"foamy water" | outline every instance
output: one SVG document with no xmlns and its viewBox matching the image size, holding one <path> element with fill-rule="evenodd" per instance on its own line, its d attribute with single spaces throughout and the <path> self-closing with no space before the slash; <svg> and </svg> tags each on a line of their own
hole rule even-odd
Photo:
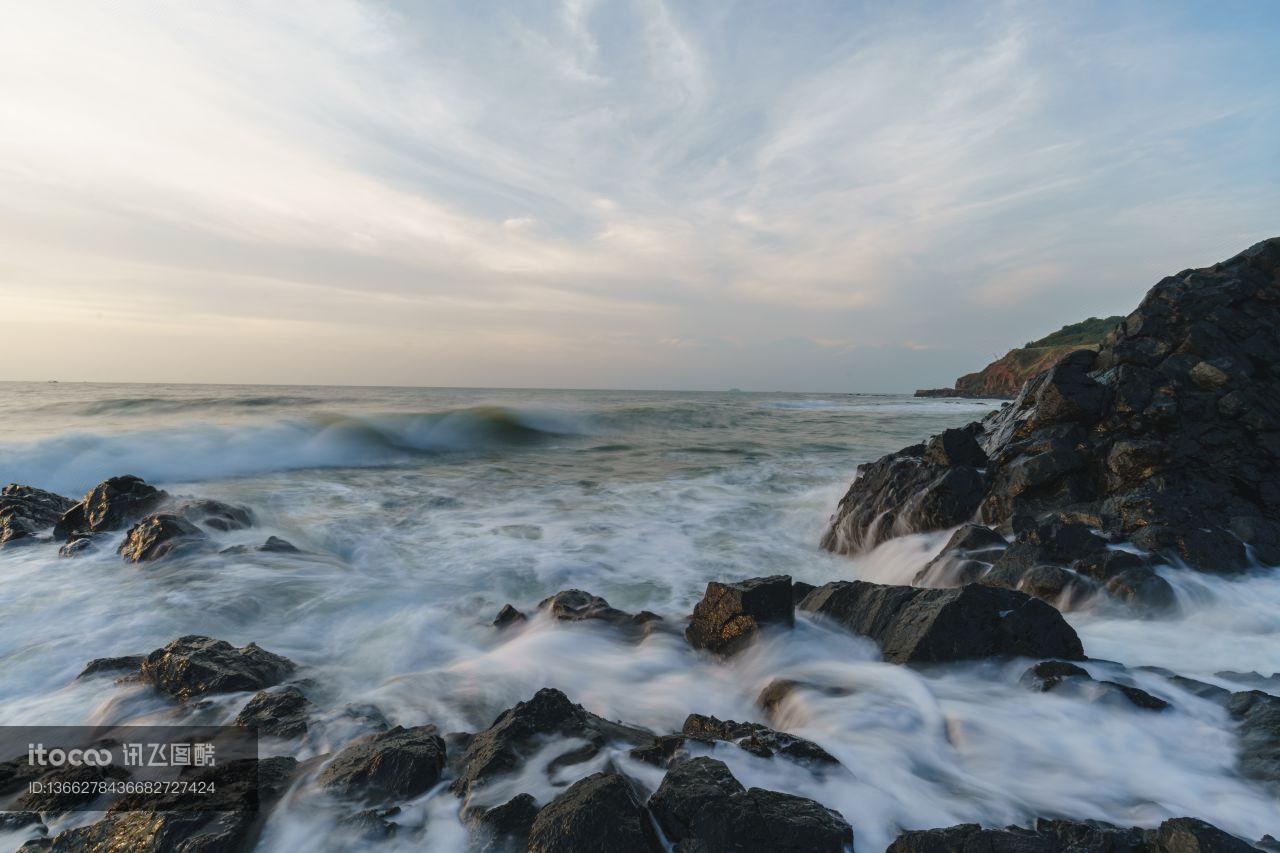
<svg viewBox="0 0 1280 853">
<path fill-rule="evenodd" d="M 764 761 L 727 745 L 714 750 L 744 783 L 806 795 L 842 812 L 855 828 L 858 850 L 881 850 L 900 830 L 975 821 L 995 825 L 1059 816 L 1146 825 L 1190 813 L 1250 839 L 1277 830 L 1277 800 L 1234 771 L 1236 741 L 1225 711 L 1144 670 L 1131 673 L 1141 687 L 1174 703 L 1175 710 L 1157 715 L 1071 696 L 1030 693 L 1016 684 L 1026 663 L 961 665 L 921 671 L 880 663 L 874 644 L 801 616 L 794 631 L 774 634 L 726 664 L 693 652 L 677 634 L 659 632 L 634 645 L 602 625 L 533 622 L 499 636 L 487 624 L 505 602 L 527 610 L 559 588 L 584 588 L 627 610 L 652 609 L 678 625 L 711 581 L 785 572 L 813 584 L 848 577 L 906 584 L 945 540 L 946 533 L 897 539 L 856 560 L 824 554 L 815 543 L 858 463 L 982 415 L 991 404 L 870 395 L 694 394 L 164 386 L 13 385 L 0 404 L 0 478 L 77 494 L 110 474 L 135 473 L 173 492 L 214 497 L 254 507 L 260 527 L 220 536 L 227 545 L 283 535 L 308 555 L 195 556 L 143 568 L 122 563 L 109 546 L 75 561 L 59 560 L 51 546 L 0 551 L 0 724 L 230 720 L 247 697 L 220 697 L 205 707 L 178 708 L 142 687 L 72 679 L 91 657 L 146 652 L 188 632 L 259 644 L 305 665 L 320 719 L 305 743 L 267 746 L 305 758 L 335 749 L 363 730 L 357 708 L 374 705 L 393 723 L 475 731 L 543 686 L 555 686 L 595 713 L 662 731 L 676 731 L 690 712 L 766 721 L 754 698 L 774 677 L 796 678 L 828 689 L 798 691 L 780 708 L 777 726 L 816 741 L 842 761 L 845 770 L 819 776 L 782 760 Z M 1280 572 L 1225 579 L 1169 570 L 1182 607 L 1175 619 L 1140 620 L 1106 608 L 1069 613 L 1090 656 L 1134 666 L 1155 665 L 1231 687 L 1219 670 L 1280 670 Z M 271 817 L 262 850 L 343 849 L 323 801 L 300 789 Z M 396 818 L 411 828 L 387 849 L 463 849 L 454 796 L 437 790 Z M 622 754 L 570 769 L 564 783 L 614 760 L 655 785 L 662 773 Z M 534 766 L 513 784 L 545 801 L 555 791 Z M 1115 677 L 1107 664 L 1089 664 L 1100 677 Z"/>
</svg>

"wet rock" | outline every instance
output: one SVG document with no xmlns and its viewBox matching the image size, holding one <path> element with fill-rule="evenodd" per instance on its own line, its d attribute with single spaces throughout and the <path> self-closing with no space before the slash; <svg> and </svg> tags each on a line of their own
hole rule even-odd
<svg viewBox="0 0 1280 853">
<path fill-rule="evenodd" d="M 132 527 L 118 549 L 118 553 L 127 560 L 134 563 L 151 562 L 167 557 L 196 551 L 208 544 L 208 537 L 201 529 L 180 516 L 167 513 L 157 513 L 143 518 Z"/>
<path fill-rule="evenodd" d="M 228 504 L 224 502 L 210 499 L 188 499 L 173 506 L 169 511 L 192 523 L 213 530 L 223 532 L 242 529 L 254 526 L 254 517 L 252 511 L 245 507 Z"/>
<path fill-rule="evenodd" d="M 90 661 L 75 678 L 82 679 L 101 674 L 110 673 L 137 673 L 146 657 L 142 655 L 131 655 L 118 657 L 98 658 Z"/>
<path fill-rule="evenodd" d="M 1280 698 L 1257 690 L 1232 693 L 1227 703 L 1227 709 L 1234 719 L 1238 721 L 1241 748 L 1240 757 L 1241 772 L 1248 777 L 1280 784 Z"/>
<path fill-rule="evenodd" d="M 498 614 L 490 625 L 499 629 L 526 622 L 528 617 L 509 603 L 500 610 Z"/>
<path fill-rule="evenodd" d="M 235 718 L 235 725 L 245 727 L 255 727 L 259 734 L 288 739 L 303 736 L 307 731 L 309 702 L 301 690 L 293 686 L 288 686 L 281 689 L 270 691 L 261 691 L 253 696 Z"/>
<path fill-rule="evenodd" d="M 693 647 L 727 655 L 739 651 L 752 641 L 763 625 L 777 625 L 789 628 L 794 625 L 794 609 L 791 578 L 787 576 L 770 576 L 731 583 L 709 582 L 703 597 L 695 607 L 690 623 L 684 635 Z"/>
<path fill-rule="evenodd" d="M 33 539 L 40 533 L 56 524 L 65 512 L 73 506 L 74 502 L 57 494 L 29 486 L 11 483 L 0 489 L 0 548 Z"/>
<path fill-rule="evenodd" d="M 44 788 L 37 790 L 29 790 L 17 798 L 18 808 L 48 815 L 57 814 L 85 808 L 100 797 L 92 787 L 110 781 L 125 781 L 130 775 L 123 769 L 113 766 L 102 767 L 92 766 L 65 766 L 51 772 L 41 773 L 40 778 Z M 53 786 L 60 786 L 56 794 L 53 790 Z"/>
<path fill-rule="evenodd" d="M 1047 692 L 1058 686 L 1062 681 L 1072 678 L 1092 679 L 1087 670 L 1066 661 L 1041 661 L 1027 669 L 1020 678 L 1019 684 L 1039 692 Z"/>
<path fill-rule="evenodd" d="M 127 475 L 109 479 L 90 490 L 80 502 L 68 509 L 55 525 L 54 538 L 68 540 L 119 528 L 151 512 L 167 498 L 167 493 L 157 489 L 135 476 Z"/>
<path fill-rule="evenodd" d="M 1170 707 L 1169 703 L 1137 687 L 1109 680 L 1095 681 L 1085 669 L 1065 661 L 1043 661 L 1027 669 L 1020 678 L 1020 685 L 1039 692 L 1056 691 L 1065 684 L 1071 684 L 1094 700 L 1105 700 L 1114 697 L 1121 697 L 1137 708 L 1154 711 L 1161 711 Z"/>
<path fill-rule="evenodd" d="M 266 541 L 261 545 L 254 546 L 250 545 L 236 545 L 223 549 L 219 553 L 225 555 L 240 555 L 252 553 L 299 554 L 303 552 L 288 541 L 273 535 L 268 537 Z"/>
<path fill-rule="evenodd" d="M 1038 599 L 1014 591 L 971 584 L 958 589 L 925 589 L 874 584 L 860 581 L 842 581 L 827 584 L 803 599 L 801 609 L 833 619 L 851 631 L 876 640 L 886 661 L 898 663 L 928 663 L 992 657 L 1017 656 L 1078 660 L 1084 656 L 1079 637 L 1056 610 Z"/>
<path fill-rule="evenodd" d="M 1156 841 L 1161 853 L 1250 853 L 1255 849 L 1252 845 L 1205 822 L 1194 818 L 1184 817 L 1166 821 L 1161 824 L 1156 834 Z"/>
<path fill-rule="evenodd" d="M 337 796 L 373 804 L 381 804 L 411 799 L 434 787 L 440 780 L 445 764 L 445 744 L 433 725 L 408 728 L 396 727 L 388 731 L 370 736 L 345 748 L 322 771 L 317 781 L 324 788 Z"/>
<path fill-rule="evenodd" d="M 632 614 L 613 608 L 604 598 L 576 589 L 562 590 L 539 603 L 538 608 L 550 614 L 553 619 L 572 622 L 597 620 L 612 625 L 629 633 L 646 634 L 650 624 L 662 618 L 648 611 Z"/>
<path fill-rule="evenodd" d="M 530 830 L 539 812 L 539 806 L 530 794 L 519 794 L 504 804 L 485 809 L 474 810 L 468 817 L 472 832 L 469 850 L 473 853 L 521 853 L 527 849 Z"/>
<path fill-rule="evenodd" d="M 401 813 L 399 806 L 386 809 L 366 809 L 339 819 L 338 825 L 352 831 L 361 840 L 373 842 L 385 840 L 394 836 L 398 829 L 398 824 L 389 819 Z"/>
<path fill-rule="evenodd" d="M 0 832 L 8 833 L 39 826 L 39 831 L 42 835 L 47 831 L 39 814 L 35 812 L 2 812 L 0 816 Z"/>
<path fill-rule="evenodd" d="M 963 525 L 952 535 L 943 548 L 914 578 L 912 584 L 918 586 L 948 586 L 961 585 L 975 581 L 988 571 L 1008 547 L 1008 543 L 1003 536 L 985 525 L 972 523 Z"/>
<path fill-rule="evenodd" d="M 73 558 L 84 554 L 96 548 L 96 540 L 86 536 L 73 539 L 60 546 L 58 553 L 60 558 Z"/>
<path fill-rule="evenodd" d="M 1164 614 L 1176 611 L 1178 607 L 1177 598 L 1172 586 L 1164 579 L 1148 568 L 1136 568 L 1124 571 L 1110 578 L 1105 585 L 1105 590 L 1115 599 L 1126 603 L 1139 610 L 1155 614 Z"/>
<path fill-rule="evenodd" d="M 555 760 L 561 766 L 588 760 L 610 742 L 640 745 L 651 741 L 652 733 L 609 721 L 588 712 L 579 705 L 573 703 L 559 690 L 544 688 L 530 699 L 502 712 L 490 727 L 476 734 L 470 741 L 459 763 L 458 775 L 452 784 L 452 791 L 464 796 L 474 788 L 518 769 L 525 759 L 554 737 L 573 738 L 586 741 L 586 745 L 573 748 Z"/>
<path fill-rule="evenodd" d="M 1113 542 L 1128 540 L 1163 562 L 1177 561 L 1203 571 L 1237 571 L 1250 566 L 1249 550 L 1267 565 L 1280 560 L 1280 443 L 1274 441 L 1280 422 L 1280 290 L 1274 286 L 1280 270 L 1280 238 L 1274 238 L 1214 266 L 1182 272 L 1159 282 L 1094 353 L 1079 350 L 1027 382 L 1014 403 L 967 428 L 988 458 L 985 466 L 975 466 L 969 457 L 934 450 L 947 442 L 944 435 L 862 466 L 822 542 L 827 549 L 848 554 L 895 535 L 964 524 L 977 509 L 983 522 L 1000 530 L 1017 532 L 1015 545 L 1031 537 L 1018 529 L 1018 519 L 1069 512 Z M 1034 561 L 1087 575 L 1120 600 L 1158 609 L 1170 601 L 1169 589 L 1157 578 L 1118 558 L 1113 566 L 1087 558 L 1080 566 L 1061 559 Z M 1001 574 L 1001 585 L 1009 586 L 1014 573 L 1011 567 Z"/>
<path fill-rule="evenodd" d="M 948 828 L 904 832 L 890 845 L 886 853 L 1082 853 L 1087 850 L 1108 853 L 1242 853 L 1253 849 L 1250 845 L 1202 821 L 1190 818 L 1167 820 L 1156 830 L 1117 827 L 1098 821 L 1038 820 L 1033 828 L 1009 827 L 1005 829 L 984 828 L 976 824 L 965 824 Z"/>
<path fill-rule="evenodd" d="M 719 720 L 712 716 L 689 714 L 682 728 L 682 734 L 689 736 L 730 742 L 760 757 L 771 758 L 777 753 L 796 760 L 813 762 L 819 764 L 839 765 L 839 761 L 817 744 L 802 738 L 756 723 Z"/>
<path fill-rule="evenodd" d="M 708 758 L 696 758 L 681 764 L 668 771 L 661 784 L 650 798 L 648 807 L 669 841 L 676 842 L 676 850 L 689 852 L 731 850 L 747 853 L 838 853 L 853 844 L 853 830 L 840 814 L 808 799 L 757 788 L 745 789 L 722 762 Z"/>
<path fill-rule="evenodd" d="M 183 701 L 207 694 L 259 690 L 273 686 L 292 674 L 296 666 L 288 659 L 265 650 L 253 643 L 237 648 L 224 641 L 196 635 L 188 635 L 173 641 L 163 648 L 151 652 L 141 664 L 140 673 L 142 680 L 153 685 L 160 691 Z"/>
<path fill-rule="evenodd" d="M 540 810 L 529 831 L 528 850 L 532 853 L 659 853 L 662 849 L 646 813 L 630 783 L 624 776 L 616 773 L 597 773 L 579 780 Z"/>
</svg>

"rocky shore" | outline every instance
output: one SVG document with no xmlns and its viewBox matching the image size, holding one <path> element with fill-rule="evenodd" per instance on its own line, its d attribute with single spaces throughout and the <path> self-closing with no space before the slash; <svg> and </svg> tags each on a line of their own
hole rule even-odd
<svg viewBox="0 0 1280 853">
<path fill-rule="evenodd" d="M 913 586 L 838 579 L 814 587 L 780 573 L 710 581 L 691 613 L 626 612 L 587 590 L 571 589 L 508 604 L 482 630 L 495 645 L 513 642 L 537 623 L 604 632 L 627 650 L 658 638 L 718 667 L 748 654 L 764 638 L 786 638 L 808 626 L 874 642 L 884 662 L 926 673 L 984 660 L 1016 666 L 1022 696 L 1051 693 L 1151 717 L 1183 713 L 1188 694 L 1212 703 L 1236 727 L 1239 775 L 1250 784 L 1280 792 L 1280 697 L 1275 678 L 1259 677 L 1259 689 L 1232 692 L 1167 670 L 1154 673 L 1170 690 L 1145 689 L 1124 665 L 1094 658 L 1061 611 L 1095 604 L 1128 608 L 1134 619 L 1166 617 L 1178 604 L 1160 569 L 1173 564 L 1205 573 L 1240 573 L 1280 564 L 1280 381 L 1280 243 L 1277 238 L 1207 269 L 1186 271 L 1159 283 L 1097 350 L 1076 352 L 1026 383 L 1013 404 L 965 428 L 953 429 L 861 467 L 821 543 L 827 550 L 854 555 L 898 536 L 955 529 L 940 554 L 920 566 Z M 431 718 L 390 723 L 377 707 L 360 711 L 364 727 L 332 750 L 313 755 L 299 747 L 324 723 L 317 710 L 325 686 L 306 665 L 258 645 L 185 634 L 158 648 L 87 661 L 78 679 L 136 684 L 172 707 L 220 709 L 222 723 L 256 729 L 266 754 L 258 767 L 258 810 L 193 812 L 165 808 L 165 801 L 121 801 L 83 825 L 60 827 L 60 804 L 26 795 L 31 775 L 18 756 L 0 756 L 1 831 L 23 833 L 23 851 L 246 851 L 254 849 L 282 802 L 329 816 L 346 845 L 372 849 L 409 831 L 400 815 L 422 798 L 447 798 L 474 851 L 680 851 L 866 851 L 855 819 L 817 800 L 747 783 L 722 759 L 743 754 L 785 778 L 864 777 L 876 769 L 845 765 L 828 745 L 789 732 L 780 711 L 797 691 L 839 689 L 777 677 L 758 695 L 758 720 L 723 719 L 695 706 L 678 730 L 656 730 L 593 712 L 593 702 L 544 686 L 474 731 L 447 731 Z M 0 492 L 0 548 L 57 548 L 69 561 L 114 547 L 122 571 L 142 571 L 200 555 L 302 559 L 305 554 L 277 537 L 227 547 L 223 534 L 255 529 L 259 515 L 248 507 L 166 493 L 134 476 L 115 476 L 75 500 L 21 484 Z M 1023 826 L 900 826 L 893 853 L 949 851 L 1134 851 L 1176 853 L 1278 850 L 1276 839 L 1239 838 L 1190 814 L 1128 827 L 1103 823 L 1063 808 Z"/>
</svg>

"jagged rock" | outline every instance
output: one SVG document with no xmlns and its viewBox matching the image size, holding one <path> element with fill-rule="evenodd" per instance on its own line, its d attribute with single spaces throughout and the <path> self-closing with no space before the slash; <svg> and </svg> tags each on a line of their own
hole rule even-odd
<svg viewBox="0 0 1280 853">
<path fill-rule="evenodd" d="M 126 475 L 109 479 L 90 490 L 81 501 L 67 510 L 55 526 L 54 537 L 67 541 L 100 532 L 117 529 L 152 511 L 168 497 L 166 493 L 151 486 L 136 476 Z"/>
<path fill-rule="evenodd" d="M 492 626 L 500 629 L 516 624 L 526 622 L 528 617 L 509 603 L 508 602 L 499 612 L 491 624 Z"/>
<path fill-rule="evenodd" d="M 381 804 L 410 799 L 424 793 L 438 783 L 445 765 L 445 744 L 434 726 L 426 725 L 406 729 L 398 726 L 388 731 L 372 735 L 347 747 L 328 764 L 318 777 L 318 784 L 338 796 L 373 804 Z"/>
<path fill-rule="evenodd" d="M 178 515 L 167 513 L 157 513 L 145 517 L 132 527 L 118 549 L 118 553 L 127 560 L 135 563 L 155 561 L 170 556 L 195 551 L 208 544 L 208 537 L 200 528 Z"/>
<path fill-rule="evenodd" d="M 57 494 L 33 487 L 11 483 L 0 489 L 0 547 L 32 539 L 40 532 L 55 525 L 66 511 L 74 506 L 74 502 Z"/>
<path fill-rule="evenodd" d="M 1008 547 L 1008 543 L 1001 534 L 981 524 L 971 523 L 963 525 L 952 535 L 943 548 L 913 579 L 912 584 L 918 586 L 953 586 L 973 582 L 985 574 Z"/>
<path fill-rule="evenodd" d="M 669 841 L 676 842 L 675 850 L 685 852 L 732 850 L 744 853 L 840 853 L 853 843 L 853 830 L 840 814 L 808 799 L 757 788 L 745 789 L 721 761 L 703 757 L 684 762 L 668 771 L 660 786 L 649 799 L 648 807 Z"/>
<path fill-rule="evenodd" d="M 581 621 L 598 620 L 629 632 L 646 633 L 651 622 L 661 621 L 661 617 L 649 611 L 632 614 L 613 608 L 604 598 L 576 589 L 562 590 L 538 603 L 538 609 L 548 612 L 554 619 L 562 621 Z"/>
<path fill-rule="evenodd" d="M 277 684 L 292 673 L 296 667 L 288 659 L 265 650 L 252 643 L 237 649 L 227 642 L 197 635 L 188 635 L 173 641 L 163 648 L 151 652 L 141 664 L 140 673 L 142 680 L 155 686 L 159 690 L 182 701 L 207 694 L 259 690 Z"/>
<path fill-rule="evenodd" d="M 1280 443 L 1273 439 L 1280 425 L 1280 331 L 1280 238 L 1273 238 L 1213 267 L 1185 271 L 1158 283 L 1095 352 L 1075 352 L 1026 383 L 1014 404 L 969 427 L 989 459 L 983 475 L 964 475 L 982 493 L 975 499 L 970 489 L 950 489 L 952 514 L 923 511 L 938 504 L 939 478 L 970 466 L 944 466 L 920 444 L 863 466 L 822 542 L 827 549 L 848 553 L 902 533 L 953 526 L 969 520 L 971 505 L 985 523 L 1003 531 L 1018 528 L 1018 519 L 1070 512 L 1114 541 L 1127 540 L 1164 561 L 1178 561 L 1204 571 L 1236 571 L 1250 566 L 1246 542 L 1264 564 L 1280 563 Z M 1116 557 L 1114 566 L 1086 562 L 1103 577 L 1059 560 L 1050 563 L 1091 577 L 1117 597 L 1149 606 L 1167 606 L 1172 597 L 1161 580 Z"/>
<path fill-rule="evenodd" d="M 840 553 L 853 554 L 903 533 L 947 529 L 973 519 L 989 487 L 985 454 L 975 439 L 976 428 L 960 430 L 948 430 L 927 444 L 915 445 L 858 467 L 858 476 L 842 499 L 822 542 L 823 548 Z"/>
<path fill-rule="evenodd" d="M 839 765 L 838 761 L 819 745 L 808 740 L 755 723 L 720 720 L 712 716 L 689 714 L 682 728 L 682 733 L 689 736 L 732 742 L 745 750 L 761 757 L 771 758 L 777 753 L 793 759 L 823 764 Z"/>
<path fill-rule="evenodd" d="M 1041 661 L 1024 672 L 1019 684 L 1039 692 L 1055 691 L 1066 683 L 1081 688 L 1088 686 L 1087 697 L 1097 700 L 1105 700 L 1113 696 L 1121 697 L 1140 709 L 1156 711 L 1161 711 L 1170 707 L 1169 703 L 1137 687 L 1109 680 L 1095 681 L 1085 669 L 1065 661 Z"/>
<path fill-rule="evenodd" d="M 253 696 L 235 718 L 235 725 L 246 727 L 255 727 L 260 734 L 289 739 L 302 736 L 308 731 L 307 712 L 310 703 L 300 689 L 294 686 L 288 686 L 278 690 L 261 691 Z"/>
<path fill-rule="evenodd" d="M 646 813 L 629 781 L 621 774 L 601 772 L 588 776 L 576 782 L 540 810 L 529 831 L 528 850 L 533 853 L 658 853 L 662 850 Z"/>
<path fill-rule="evenodd" d="M 519 794 L 507 802 L 498 806 L 473 810 L 467 817 L 471 827 L 471 841 L 469 849 L 472 853 L 520 853 L 528 849 L 528 839 L 531 828 L 540 808 L 530 794 Z"/>
<path fill-rule="evenodd" d="M 214 530 L 223 532 L 247 528 L 254 525 L 253 512 L 246 507 L 232 505 L 221 501 L 209 499 L 188 499 L 172 507 L 169 511 L 180 516 L 190 522 Z"/>
<path fill-rule="evenodd" d="M 136 675 L 146 657 L 142 655 L 132 655 L 115 657 L 92 659 L 75 678 L 82 679 L 107 672 L 129 672 Z"/>
<path fill-rule="evenodd" d="M 1233 718 L 1239 722 L 1241 748 L 1240 767 L 1243 774 L 1252 778 L 1280 784 L 1280 698 L 1257 690 L 1232 693 L 1227 703 L 1227 708 Z"/>
<path fill-rule="evenodd" d="M 559 690 L 544 688 L 530 699 L 502 712 L 490 727 L 472 737 L 459 763 L 457 777 L 451 785 L 455 793 L 463 795 L 495 778 L 516 770 L 527 757 L 555 736 L 585 740 L 588 745 L 574 747 L 552 762 L 560 766 L 586 761 L 594 756 L 611 740 L 638 746 L 653 739 L 651 733 L 609 721 L 590 713 L 572 702 Z"/>
<path fill-rule="evenodd" d="M 73 539 L 60 546 L 58 553 L 60 558 L 73 558 L 88 552 L 96 547 L 96 541 L 93 537 L 85 536 Z"/>
<path fill-rule="evenodd" d="M 794 609 L 791 578 L 787 576 L 770 576 L 731 583 L 709 582 L 703 597 L 696 606 L 685 636 L 692 646 L 725 655 L 732 654 L 744 648 L 765 625 L 794 626 Z"/>
<path fill-rule="evenodd" d="M 876 640 L 886 661 L 898 663 L 930 663 L 1000 656 L 1053 657 L 1076 661 L 1084 656 L 1079 637 L 1056 610 L 1039 600 L 1015 591 L 970 584 L 962 588 L 940 590 L 875 584 L 859 581 L 827 583 L 801 601 L 801 609 L 831 618 L 850 630 Z"/>
<path fill-rule="evenodd" d="M 972 823 L 947 828 L 904 832 L 890 845 L 886 853 L 1083 853 L 1090 850 L 1106 853 L 1244 853 L 1253 849 L 1250 845 L 1202 821 L 1190 818 L 1167 820 L 1156 830 L 1117 827 L 1098 821 L 1038 820 L 1033 829 L 1014 827 L 993 830 Z"/>
</svg>

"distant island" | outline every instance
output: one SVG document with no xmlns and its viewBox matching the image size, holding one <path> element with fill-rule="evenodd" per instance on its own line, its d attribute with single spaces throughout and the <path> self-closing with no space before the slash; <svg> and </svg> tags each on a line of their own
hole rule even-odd
<svg viewBox="0 0 1280 853">
<path fill-rule="evenodd" d="M 1068 354 L 1081 349 L 1097 350 L 1105 337 L 1124 319 L 1118 315 L 1104 318 L 1091 317 L 1080 322 L 1068 325 L 1042 338 L 1010 351 L 978 372 L 967 374 L 957 379 L 953 388 L 921 389 L 914 393 L 919 397 L 1014 398 L 1026 380 L 1055 364 Z"/>
</svg>

